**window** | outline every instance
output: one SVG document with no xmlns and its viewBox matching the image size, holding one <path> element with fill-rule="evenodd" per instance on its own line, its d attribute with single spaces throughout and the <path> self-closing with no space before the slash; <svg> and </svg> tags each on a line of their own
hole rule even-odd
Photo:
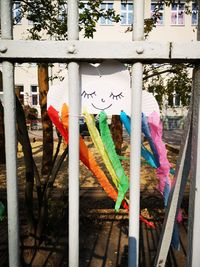
<svg viewBox="0 0 200 267">
<path fill-rule="evenodd" d="M 33 93 L 37 93 L 38 91 L 37 86 L 33 85 L 31 87 L 31 92 Z"/>
<path fill-rule="evenodd" d="M 67 5 L 65 2 L 63 5 L 62 3 L 59 7 L 59 20 L 62 21 L 63 21 L 67 19 L 67 15 L 66 17 L 67 13 Z"/>
<path fill-rule="evenodd" d="M 171 95 L 169 96 L 168 97 L 168 106 L 173 107 L 174 105 L 174 97 L 175 96 Z"/>
<path fill-rule="evenodd" d="M 132 25 L 133 23 L 133 3 L 123 2 L 125 1 L 121 2 L 121 25 Z"/>
<path fill-rule="evenodd" d="M 185 16 L 184 11 L 185 4 L 183 3 L 175 3 L 171 5 L 171 25 L 184 25 Z"/>
<path fill-rule="evenodd" d="M 106 11 L 110 9 L 113 9 L 113 3 L 102 3 L 100 7 L 101 9 Z M 100 25 L 112 25 L 112 21 L 109 19 L 108 19 L 101 17 L 100 20 Z"/>
<path fill-rule="evenodd" d="M 192 21 L 192 25 L 197 25 L 198 23 L 198 8 L 196 3 L 192 3 L 192 15 L 191 13 Z"/>
<path fill-rule="evenodd" d="M 84 10 L 85 9 L 89 9 L 90 7 L 87 2 L 83 1 L 81 1 L 79 5 L 79 14 L 82 14 Z"/>
<path fill-rule="evenodd" d="M 178 108 L 181 104 L 181 100 L 180 95 L 176 93 L 175 96 L 175 100 L 174 100 L 176 108 L 177 106 Z"/>
<path fill-rule="evenodd" d="M 32 95 L 32 105 L 36 106 L 37 104 L 38 106 L 38 96 L 36 95 Z"/>
<path fill-rule="evenodd" d="M 15 85 L 15 90 L 16 94 L 20 101 L 23 106 L 24 104 L 24 86 L 22 85 Z"/>
<path fill-rule="evenodd" d="M 35 106 L 39 105 L 39 98 L 38 87 L 35 85 L 31 85 L 31 93 L 32 105 Z"/>
<path fill-rule="evenodd" d="M 14 24 L 21 24 L 21 5 L 20 1 L 15 1 L 13 5 L 13 16 Z"/>
<path fill-rule="evenodd" d="M 181 99 L 180 94 L 179 94 L 175 92 L 173 94 L 168 97 L 168 106 L 173 107 L 180 107 L 181 105 Z"/>
<path fill-rule="evenodd" d="M 151 4 L 151 17 L 155 17 L 154 16 L 157 18 L 157 22 L 156 25 L 163 25 L 164 23 L 164 5 L 158 2 L 152 1 Z"/>
</svg>

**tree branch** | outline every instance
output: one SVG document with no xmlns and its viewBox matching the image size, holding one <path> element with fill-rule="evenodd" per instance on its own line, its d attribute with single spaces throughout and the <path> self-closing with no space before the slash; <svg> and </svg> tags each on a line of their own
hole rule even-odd
<svg viewBox="0 0 200 267">
<path fill-rule="evenodd" d="M 148 80 L 148 79 L 153 77 L 156 76 L 166 73 L 177 73 L 179 72 L 173 69 L 169 70 L 171 69 L 166 69 L 168 70 L 165 70 L 155 73 L 148 75 L 143 78 L 143 80 Z"/>
</svg>

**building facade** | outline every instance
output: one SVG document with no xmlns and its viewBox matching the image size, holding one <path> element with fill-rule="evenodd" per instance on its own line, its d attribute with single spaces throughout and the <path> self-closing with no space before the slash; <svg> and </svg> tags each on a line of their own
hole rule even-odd
<svg viewBox="0 0 200 267">
<path fill-rule="evenodd" d="M 151 18 L 155 12 L 158 12 L 159 18 L 155 26 L 145 39 L 152 41 L 175 41 L 179 42 L 190 41 L 196 41 L 196 30 L 198 18 L 198 12 L 195 2 L 190 2 L 189 7 L 191 12 L 187 14 L 184 12 L 185 8 L 185 5 L 189 5 L 185 1 L 175 1 L 175 3 L 168 6 L 160 5 L 158 0 L 145 0 L 145 19 Z M 132 1 L 116 0 L 111 1 L 105 1 L 101 4 L 101 8 L 106 9 L 112 8 L 121 16 L 121 20 L 119 23 L 115 23 L 108 19 L 101 18 L 97 24 L 93 39 L 88 39 L 91 41 L 125 41 L 132 40 L 132 30 L 134 30 L 134 25 L 132 25 L 133 19 L 133 12 L 134 4 Z M 39 110 L 39 97 L 37 71 L 37 64 L 29 62 L 31 63 L 20 64 L 16 63 L 15 68 L 15 85 L 19 92 L 21 102 L 25 105 L 28 105 Z M 32 27 L 32 22 L 24 18 L 20 19 L 20 1 L 15 1 L 13 8 L 13 17 L 15 18 L 14 33 L 14 39 L 19 40 L 25 40 L 29 38 L 27 30 Z M 49 76 L 59 75 L 61 76 L 65 71 L 65 64 L 55 64 L 49 68 Z M 176 95 L 174 95 L 173 105 L 176 109 L 176 113 L 179 115 L 184 115 L 185 111 L 179 102 L 177 106 Z M 163 108 L 164 115 L 172 116 L 174 113 L 174 108 Z M 82 31 L 80 32 L 80 39 L 84 39 Z M 2 99 L 2 90 L 0 87 L 0 96 Z M 83 1 L 86 6 L 88 1 Z M 43 39 L 49 39 L 44 35 Z M 53 84 L 52 80 L 49 84 Z"/>
</svg>

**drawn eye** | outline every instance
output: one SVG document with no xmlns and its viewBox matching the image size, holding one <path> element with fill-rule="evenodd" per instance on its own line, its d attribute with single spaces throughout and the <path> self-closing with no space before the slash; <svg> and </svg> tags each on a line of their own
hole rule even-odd
<svg viewBox="0 0 200 267">
<path fill-rule="evenodd" d="M 110 97 L 115 100 L 122 99 L 120 98 L 124 97 L 122 93 L 123 92 L 119 93 L 121 94 L 115 95 L 111 92 Z"/>
<path fill-rule="evenodd" d="M 85 92 L 87 91 L 83 91 L 81 95 L 82 96 L 85 98 L 90 99 L 88 98 L 93 98 L 93 96 L 96 96 L 96 92 L 95 91 L 89 94 Z"/>
</svg>

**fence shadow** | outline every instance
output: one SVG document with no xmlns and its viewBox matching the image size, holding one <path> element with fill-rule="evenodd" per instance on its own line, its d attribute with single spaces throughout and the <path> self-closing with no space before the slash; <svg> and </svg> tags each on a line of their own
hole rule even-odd
<svg viewBox="0 0 200 267">
<path fill-rule="evenodd" d="M 80 245 L 79 258 L 80 262 L 79 266 L 84 267 L 124 267 L 128 266 L 128 213 L 121 209 L 119 213 L 115 213 L 113 207 L 113 202 L 101 195 L 97 196 L 97 192 L 91 193 L 88 194 L 84 193 L 80 200 Z M 54 224 L 51 224 L 51 219 L 47 226 L 43 238 L 39 244 L 36 244 L 34 238 L 29 233 L 26 220 L 25 211 L 22 200 L 20 202 L 20 230 L 21 252 L 21 266 L 28 267 L 28 266 L 43 267 L 48 266 L 63 267 L 68 266 L 68 210 L 67 206 L 62 210 L 62 214 L 54 218 Z M 139 266 L 144 267 L 152 267 L 157 248 L 162 225 L 163 217 L 155 221 L 156 227 L 155 229 L 150 228 L 143 223 L 140 223 L 140 238 L 139 261 Z M 181 249 L 178 253 L 171 248 L 166 266 L 171 267 L 175 266 L 179 267 L 184 266 L 186 259 L 187 235 L 187 220 L 186 218 L 180 226 L 181 242 Z M 0 224 L 0 267 L 8 266 L 7 222 L 5 218 Z"/>
</svg>

